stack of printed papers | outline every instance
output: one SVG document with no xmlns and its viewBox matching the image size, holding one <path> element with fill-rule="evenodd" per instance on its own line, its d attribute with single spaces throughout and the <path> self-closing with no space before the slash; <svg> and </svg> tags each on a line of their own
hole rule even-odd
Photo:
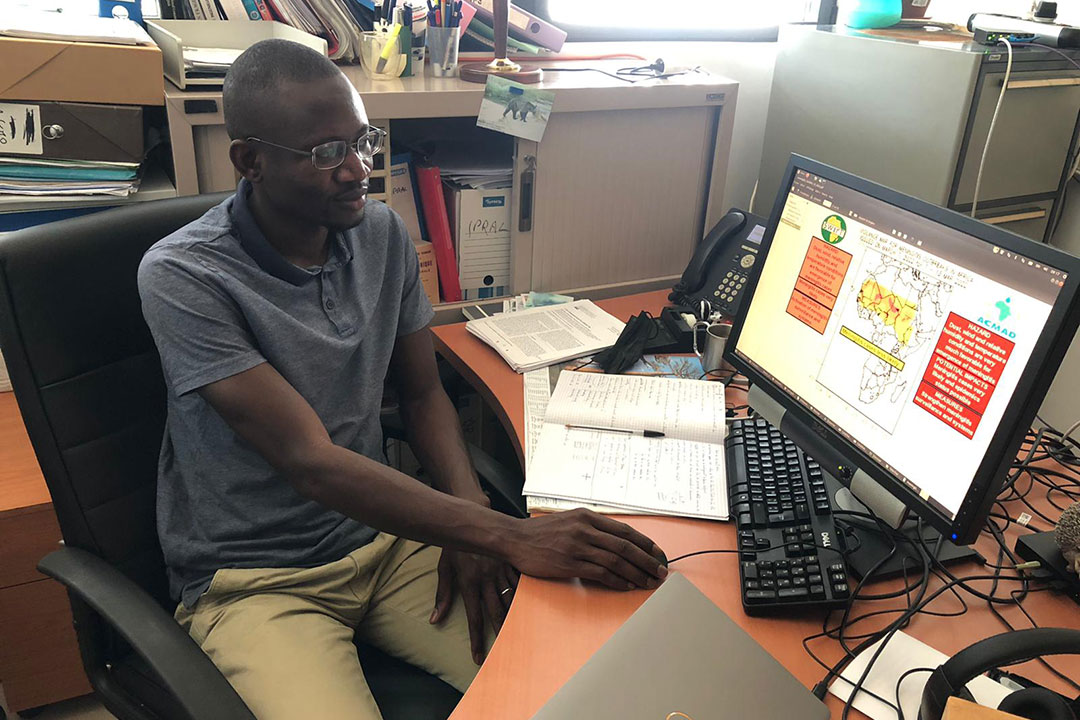
<svg viewBox="0 0 1080 720">
<path fill-rule="evenodd" d="M 614 344 L 624 328 L 623 323 L 588 300 L 580 300 L 575 302 L 500 314 L 467 322 L 466 329 L 496 350 L 516 372 L 520 373 L 595 353 Z"/>
<path fill-rule="evenodd" d="M 444 180 L 463 187 L 484 190 L 507 188 L 512 186 L 512 156 L 491 150 L 486 151 L 471 144 L 462 144 L 453 146 L 439 147 L 433 155 L 431 161 L 439 167 L 441 176 Z"/>
<path fill-rule="evenodd" d="M 23 38 L 62 41 L 131 45 L 154 45 L 153 40 L 141 25 L 131 20 L 69 13 L 36 10 L 25 8 L 6 8 L 0 19 L 0 35 Z"/>
<path fill-rule="evenodd" d="M 228 48 L 212 48 L 192 47 L 184 46 L 183 51 L 185 77 L 192 78 L 198 77 L 203 78 L 211 77 L 223 79 L 232 64 L 241 53 L 242 49 Z"/>
</svg>

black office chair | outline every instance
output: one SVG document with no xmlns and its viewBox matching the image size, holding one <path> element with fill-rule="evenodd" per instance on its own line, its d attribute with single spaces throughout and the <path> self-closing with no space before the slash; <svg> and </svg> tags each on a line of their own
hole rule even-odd
<svg viewBox="0 0 1080 720">
<path fill-rule="evenodd" d="M 174 622 L 155 522 L 157 461 L 166 414 L 165 387 L 155 346 L 142 316 L 136 281 L 137 265 L 149 245 L 198 217 L 227 194 L 142 203 L 25 230 L 0 238 L 0 342 L 24 421 L 51 494 L 66 547 L 43 558 L 38 569 L 67 586 L 84 670 L 106 708 L 120 718 L 232 719 L 254 716 L 195 642 Z M 437 678 L 366 646 L 357 648 L 371 689 L 387 720 L 446 718 L 461 696 Z M 513 498 L 515 483 L 497 493 Z"/>
</svg>

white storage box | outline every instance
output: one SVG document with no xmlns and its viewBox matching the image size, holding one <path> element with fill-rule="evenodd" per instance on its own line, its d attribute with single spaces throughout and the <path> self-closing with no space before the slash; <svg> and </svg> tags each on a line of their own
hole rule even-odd
<svg viewBox="0 0 1080 720">
<path fill-rule="evenodd" d="M 462 188 L 447 183 L 447 203 L 455 246 L 463 301 L 499 297 L 510 294 L 510 238 L 511 188 L 487 190 Z"/>
</svg>

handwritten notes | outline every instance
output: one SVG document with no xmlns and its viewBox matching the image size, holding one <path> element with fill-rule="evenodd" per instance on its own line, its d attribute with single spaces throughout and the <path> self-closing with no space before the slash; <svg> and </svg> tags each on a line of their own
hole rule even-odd
<svg viewBox="0 0 1080 720">
<path fill-rule="evenodd" d="M 527 470 L 525 494 L 613 506 L 644 512 L 717 519 L 728 518 L 723 439 L 725 431 L 724 387 L 719 383 L 677 379 L 564 372 L 551 399 Z M 660 438 L 566 427 L 568 423 L 634 430 L 657 430 L 666 435 Z"/>
</svg>

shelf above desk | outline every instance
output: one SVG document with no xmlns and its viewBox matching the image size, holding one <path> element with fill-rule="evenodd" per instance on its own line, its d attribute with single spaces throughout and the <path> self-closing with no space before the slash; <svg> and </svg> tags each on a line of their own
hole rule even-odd
<svg viewBox="0 0 1080 720">
<path fill-rule="evenodd" d="M 559 72 L 558 67 L 578 68 L 589 67 L 613 73 L 633 60 L 603 61 L 544 61 L 536 63 L 549 71 L 535 88 L 555 91 L 554 113 L 661 108 L 720 106 L 734 102 L 738 83 L 728 78 L 704 73 L 691 73 L 662 80 L 648 80 L 631 83 L 596 72 Z M 358 65 L 341 66 L 342 71 L 363 98 L 369 117 L 385 119 L 476 116 L 484 91 L 485 85 L 466 82 L 458 78 L 439 78 L 424 76 L 375 81 L 368 78 Z M 165 94 L 167 105 L 200 100 L 201 109 L 190 113 L 192 124 L 221 124 L 221 89 L 181 90 L 167 81 Z"/>
</svg>

